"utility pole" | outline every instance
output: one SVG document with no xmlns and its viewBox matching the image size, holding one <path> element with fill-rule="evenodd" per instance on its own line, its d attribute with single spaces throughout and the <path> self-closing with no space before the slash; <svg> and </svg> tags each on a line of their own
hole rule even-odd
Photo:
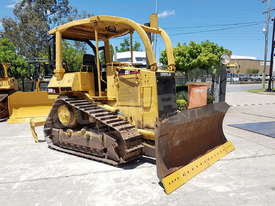
<svg viewBox="0 0 275 206">
<path fill-rule="evenodd" d="M 275 38 L 274 40 L 275 34 L 275 18 L 272 19 L 273 23 L 273 27 L 272 42 L 271 56 L 270 63 L 270 67 L 269 76 L 268 87 L 266 91 L 268 92 L 272 92 L 271 83 L 272 85 L 272 81 L 273 65 L 274 54 Z"/>
<path fill-rule="evenodd" d="M 262 3 L 267 3 L 267 10 L 262 13 L 265 14 L 266 14 L 265 23 L 263 30 L 265 37 L 264 60 L 264 68 L 262 78 L 262 83 L 264 89 L 265 87 L 265 75 L 267 68 L 266 70 L 267 64 L 268 47 L 269 28 L 269 23 L 271 19 L 271 13 L 273 9 L 272 8 L 272 0 L 262 0 Z"/>
</svg>

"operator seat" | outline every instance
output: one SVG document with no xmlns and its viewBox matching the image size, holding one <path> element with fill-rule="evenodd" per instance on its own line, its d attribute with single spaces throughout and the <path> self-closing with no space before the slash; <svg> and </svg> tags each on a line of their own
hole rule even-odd
<svg viewBox="0 0 275 206">
<path fill-rule="evenodd" d="M 83 57 L 83 66 L 82 71 L 87 72 L 92 72 L 94 74 L 95 90 L 96 91 L 98 91 L 98 78 L 97 74 L 96 57 L 94 55 L 88 54 L 84 54 Z M 102 90 L 104 92 L 107 87 L 107 85 L 103 82 L 101 82 Z M 103 79 L 106 79 L 106 74 L 102 72 Z"/>
<path fill-rule="evenodd" d="M 93 72 L 95 74 L 96 71 L 97 73 L 96 60 L 96 59 L 94 55 L 88 54 L 84 54 L 83 57 L 83 70 L 87 72 Z"/>
</svg>

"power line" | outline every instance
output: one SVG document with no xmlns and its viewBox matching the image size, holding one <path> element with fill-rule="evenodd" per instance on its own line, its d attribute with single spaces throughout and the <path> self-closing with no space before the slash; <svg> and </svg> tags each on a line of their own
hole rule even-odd
<svg viewBox="0 0 275 206">
<path fill-rule="evenodd" d="M 209 25 L 199 26 L 195 26 L 177 27 L 162 27 L 166 30 L 168 30 L 174 28 L 198 28 L 211 27 L 228 26 L 232 26 L 230 27 L 226 27 L 213 29 L 205 30 L 193 31 L 189 32 L 179 33 L 171 34 L 171 36 L 174 36 L 188 34 L 193 34 L 202 32 L 206 32 L 219 31 L 232 29 L 239 28 L 244 28 L 259 25 L 264 22 L 262 21 L 254 21 L 252 22 L 242 22 L 238 23 L 224 24 L 217 24 Z M 128 37 L 122 36 L 121 37 L 117 37 L 117 39 L 123 39 Z M 136 37 L 133 38 L 136 39 Z"/>
<path fill-rule="evenodd" d="M 186 35 L 190 34 L 203 33 L 209 32 L 220 31 L 235 29 L 245 28 L 259 25 L 261 23 L 253 23 L 253 24 L 238 26 L 231 27 L 219 28 L 215 29 L 203 30 L 190 32 L 186 32 L 171 34 L 170 36 Z"/>
<path fill-rule="evenodd" d="M 222 24 L 218 24 L 204 25 L 192 26 L 188 26 L 172 27 L 162 27 L 167 30 L 174 29 L 181 29 L 194 28 L 198 28 L 213 27 L 217 27 L 232 26 L 245 25 L 254 24 L 263 23 L 263 21 L 255 21 L 251 22 L 242 22 L 238 23 Z"/>
</svg>

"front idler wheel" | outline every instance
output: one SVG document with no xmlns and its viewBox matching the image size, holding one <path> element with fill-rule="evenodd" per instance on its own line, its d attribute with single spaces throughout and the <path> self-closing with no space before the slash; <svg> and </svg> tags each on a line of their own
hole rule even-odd
<svg viewBox="0 0 275 206">
<path fill-rule="evenodd" d="M 59 123 L 62 128 L 72 128 L 76 126 L 77 124 L 77 114 L 76 110 L 72 107 L 68 105 L 63 104 L 59 106 L 58 105 L 57 114 L 56 113 L 57 117 Z"/>
</svg>

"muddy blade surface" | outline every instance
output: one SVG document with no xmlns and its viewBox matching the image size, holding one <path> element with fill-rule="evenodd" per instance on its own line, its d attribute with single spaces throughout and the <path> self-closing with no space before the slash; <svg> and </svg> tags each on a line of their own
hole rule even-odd
<svg viewBox="0 0 275 206">
<path fill-rule="evenodd" d="M 6 99 L 8 95 L 9 94 L 0 94 L 0 102 L 4 101 Z"/>
<path fill-rule="evenodd" d="M 158 176 L 161 179 L 192 162 L 217 147 L 227 142 L 227 141 L 223 133 L 222 126 L 224 116 L 229 107 L 226 103 L 217 103 L 202 107 L 183 111 L 174 116 L 159 123 L 158 129 L 157 131 L 156 146 L 157 168 Z"/>
<path fill-rule="evenodd" d="M 7 119 L 8 115 L 8 107 L 7 100 L 8 94 L 0 94 L 0 121 L 3 121 Z"/>
</svg>

